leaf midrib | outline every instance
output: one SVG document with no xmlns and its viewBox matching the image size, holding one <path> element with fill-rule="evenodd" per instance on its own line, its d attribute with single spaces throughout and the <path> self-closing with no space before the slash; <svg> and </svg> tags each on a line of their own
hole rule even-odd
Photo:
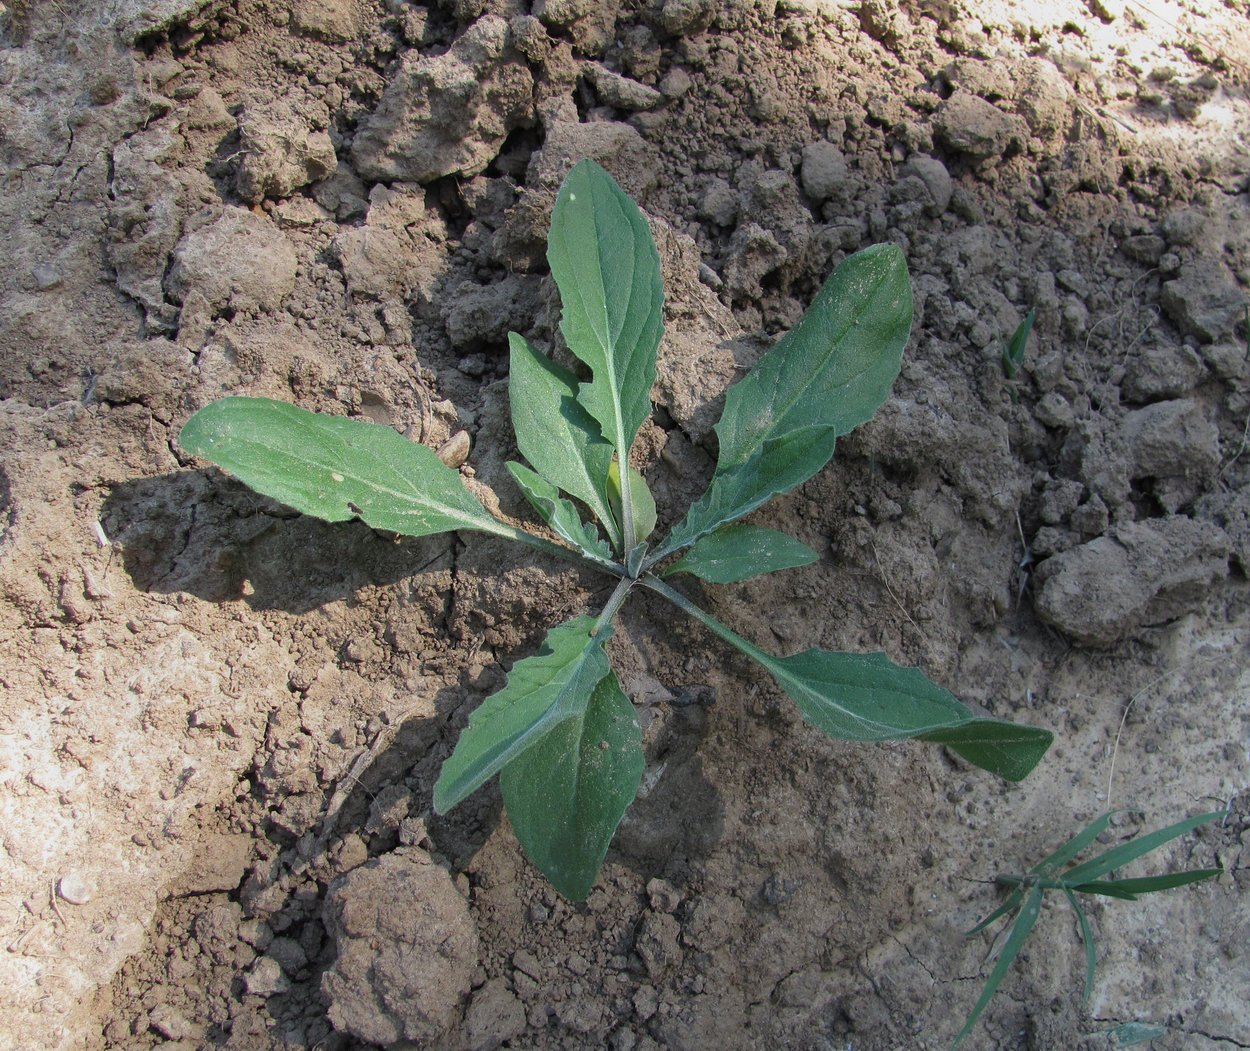
<svg viewBox="0 0 1250 1051">
<path fill-rule="evenodd" d="M 851 330 L 860 325 L 865 315 L 873 306 L 880 288 L 889 280 L 891 273 L 886 273 L 877 279 L 870 294 L 860 298 L 852 316 L 830 342 L 828 349 L 821 357 L 819 366 L 812 370 L 813 375 L 823 369 Z M 777 430 L 807 390 L 805 386 L 797 388 L 797 394 L 786 403 L 781 413 L 773 413 L 776 423 L 773 430 L 766 433 L 756 432 L 759 436 L 750 446 L 746 456 L 731 464 L 718 465 L 717 473 L 742 465 L 753 459 L 759 449 L 771 438 L 787 435 L 805 427 L 792 427 L 784 432 Z M 872 370 L 873 363 L 869 362 L 861 369 L 851 374 L 839 387 L 845 388 Z M 773 380 L 772 389 L 774 396 L 778 386 L 781 373 L 779 368 Z"/>
<path fill-rule="evenodd" d="M 319 468 L 333 474 L 341 474 L 345 481 L 349 478 L 368 489 L 372 489 L 407 503 L 418 505 L 417 509 L 394 512 L 404 515 L 417 515 L 423 510 L 436 510 L 449 518 L 475 526 L 494 526 L 494 519 L 487 516 L 475 516 L 461 508 L 452 507 L 431 498 L 419 489 L 398 490 L 371 479 L 365 478 L 340 463 L 328 464 L 316 459 L 301 457 L 300 462 Z M 257 449 L 272 454 L 273 449 L 262 442 L 242 437 L 233 437 L 232 443 Z M 399 477 L 404 477 L 393 465 L 381 461 L 386 470 Z M 334 482 L 332 477 L 331 484 L 338 485 L 343 483 Z"/>
</svg>

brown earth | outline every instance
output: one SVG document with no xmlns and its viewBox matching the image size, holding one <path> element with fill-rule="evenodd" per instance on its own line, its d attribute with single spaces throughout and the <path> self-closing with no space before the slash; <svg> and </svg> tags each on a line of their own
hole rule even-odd
<svg viewBox="0 0 1250 1051">
<path fill-rule="evenodd" d="M 1117 806 L 1116 837 L 1229 804 L 1232 815 L 1140 863 L 1139 872 L 1222 863 L 1220 879 L 1141 901 L 1092 905 L 1101 964 L 1090 1004 L 1081 1001 L 1084 949 L 1065 907 L 1050 909 L 967 1047 L 1057 1049 L 1112 1046 L 1098 1031 L 1132 1019 L 1168 1026 L 1157 1048 L 1250 1047 L 1250 910 L 1246 910 L 1250 675 L 1250 359 L 1250 7 L 1242 0 L 1071 1 L 592 0 L 292 0 L 6 0 L 0 7 L 0 205 L 9 261 L 0 284 L 0 970 L 5 990 L 0 1047 L 351 1048 L 867 1049 L 946 1047 L 979 994 L 991 940 L 961 935 L 997 901 L 986 879 L 1036 861 L 1095 814 Z M 651 215 L 666 269 L 667 335 L 641 462 L 670 523 L 706 483 L 722 391 L 801 311 L 840 258 L 878 240 L 903 246 L 916 288 L 916 327 L 893 398 L 821 474 L 756 517 L 819 549 L 819 565 L 701 594 L 727 623 L 770 649 L 882 649 L 995 715 L 1054 728 L 1058 743 L 1030 780 L 1010 786 L 931 746 L 832 743 L 804 724 L 757 668 L 647 597 L 627 606 L 610 650 L 646 728 L 648 772 L 589 901 L 573 906 L 555 895 L 519 852 L 493 784 L 443 819 L 431 815 L 430 788 L 468 715 L 553 623 L 604 601 L 603 581 L 472 534 L 409 541 L 298 517 L 179 452 L 177 430 L 194 410 L 227 393 L 262 394 L 389 424 L 436 448 L 464 430 L 473 444 L 465 469 L 510 515 L 524 512 L 502 464 L 515 453 L 507 411 L 507 330 L 550 345 L 558 315 L 543 248 L 555 186 L 581 156 L 603 162 Z M 1001 347 L 1031 307 L 1038 320 L 1023 373 L 1005 382 Z"/>
</svg>

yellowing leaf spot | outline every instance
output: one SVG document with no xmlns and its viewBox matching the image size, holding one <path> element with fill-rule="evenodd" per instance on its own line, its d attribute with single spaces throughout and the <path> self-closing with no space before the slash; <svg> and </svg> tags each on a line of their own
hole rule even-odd
<svg viewBox="0 0 1250 1051">
<path fill-rule="evenodd" d="M 333 481 L 340 483 L 344 481 L 344 476 L 336 472 L 332 472 L 331 475 Z"/>
</svg>

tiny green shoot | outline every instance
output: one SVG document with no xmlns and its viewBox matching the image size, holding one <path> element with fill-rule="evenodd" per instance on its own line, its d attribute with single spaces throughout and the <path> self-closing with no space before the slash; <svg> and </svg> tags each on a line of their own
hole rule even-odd
<svg viewBox="0 0 1250 1051">
<path fill-rule="evenodd" d="M 951 1048 L 958 1047 L 966 1038 L 997 991 L 1039 917 L 1044 895 L 1049 891 L 1061 892 L 1075 912 L 1086 954 L 1084 998 L 1088 1003 L 1095 977 L 1096 951 L 1088 919 L 1075 894 L 1099 895 L 1133 901 L 1141 895 L 1179 887 L 1220 875 L 1222 868 L 1199 869 L 1148 877 L 1104 879 L 1115 870 L 1206 823 L 1227 817 L 1228 810 L 1200 814 L 1110 848 L 1090 860 L 1060 871 L 1106 831 L 1115 812 L 1105 813 L 1023 875 L 1000 875 L 995 882 L 1011 889 L 1004 903 L 967 933 L 970 938 L 1005 916 L 1011 916 L 1005 941 L 981 995 Z"/>
<path fill-rule="evenodd" d="M 1105 1035 L 1114 1038 L 1117 1047 L 1128 1047 L 1135 1046 L 1166 1035 L 1169 1031 L 1166 1026 L 1137 1022 L 1124 1022 L 1090 1034 L 1090 1036 Z"/>
<path fill-rule="evenodd" d="M 1023 365 L 1025 358 L 1027 345 L 1034 323 L 1036 315 L 1036 308 L 1032 308 L 1027 314 L 1003 349 L 1002 362 L 1004 372 L 1008 381 L 1014 381 Z"/>
<path fill-rule="evenodd" d="M 529 464 L 509 463 L 512 478 L 549 533 L 517 526 L 492 514 L 433 451 L 377 424 L 309 412 L 271 399 L 231 397 L 201 408 L 184 426 L 179 439 L 185 451 L 211 460 L 257 491 L 330 523 L 354 519 L 406 537 L 471 530 L 511 539 L 616 579 L 615 589 L 599 613 L 584 612 L 551 630 L 537 653 L 515 662 L 502 689 L 475 709 L 433 787 L 434 810 L 444 815 L 497 774 L 514 833 L 530 858 L 563 896 L 580 901 L 590 893 L 617 826 L 636 794 L 644 770 L 643 735 L 606 650 L 619 609 L 637 587 L 657 593 L 764 667 L 810 722 L 833 738 L 858 741 L 915 739 L 944 744 L 972 763 L 1014 781 L 1027 776 L 1052 743 L 1049 731 L 977 715 L 916 669 L 897 666 L 880 653 L 860 655 L 815 649 L 779 658 L 743 639 L 668 582 L 681 574 L 719 585 L 812 563 L 818 554 L 785 534 L 737 520 L 810 478 L 831 459 L 837 439 L 873 416 L 894 385 L 911 328 L 913 295 L 902 252 L 892 244 L 873 245 L 846 259 L 828 279 L 803 317 L 728 394 L 717 432 L 720 453 L 707 490 L 664 539 L 652 540 L 658 516 L 649 487 L 630 459 L 635 436 L 648 415 L 665 315 L 659 256 L 643 213 L 601 167 L 585 160 L 572 169 L 556 195 L 547 255 L 563 308 L 560 328 L 580 371 L 569 369 L 515 333 L 510 334 L 510 406 L 518 450 Z"/>
</svg>

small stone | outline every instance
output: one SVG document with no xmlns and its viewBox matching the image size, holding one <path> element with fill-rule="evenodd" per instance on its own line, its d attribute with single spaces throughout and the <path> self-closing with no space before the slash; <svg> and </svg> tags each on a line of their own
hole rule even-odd
<svg viewBox="0 0 1250 1051">
<path fill-rule="evenodd" d="M 245 107 L 238 120 L 242 158 L 237 177 L 238 193 L 243 200 L 255 204 L 266 198 L 280 199 L 289 197 L 302 187 L 325 178 L 335 171 L 338 162 L 329 134 L 323 130 L 312 130 L 288 102 L 281 100 L 271 100 L 261 105 Z"/>
<path fill-rule="evenodd" d="M 1250 300 L 1221 261 L 1202 258 L 1183 265 L 1179 276 L 1163 285 L 1161 301 L 1165 311 L 1185 335 L 1193 335 L 1206 342 L 1217 342 L 1232 335 L 1245 314 Z"/>
<path fill-rule="evenodd" d="M 738 197 L 726 181 L 715 177 L 710 180 L 705 188 L 699 207 L 699 215 L 720 226 L 731 227 L 736 220 L 738 212 Z"/>
<path fill-rule="evenodd" d="M 47 263 L 40 263 L 35 266 L 31 273 L 37 289 L 41 291 L 47 291 L 58 286 L 62 283 L 62 277 L 56 269 Z"/>
<path fill-rule="evenodd" d="M 1142 403 L 1163 398 L 1174 398 L 1188 393 L 1200 382 L 1205 372 L 1202 361 L 1194 349 L 1182 344 L 1150 344 L 1141 348 L 1128 364 L 1122 387 L 1125 398 L 1131 402 Z"/>
<path fill-rule="evenodd" d="M 693 85 L 692 77 L 681 67 L 674 67 L 660 80 L 659 89 L 666 98 L 675 100 L 683 97 L 687 94 Z"/>
<path fill-rule="evenodd" d="M 266 955 L 277 962 L 286 975 L 295 975 L 305 967 L 308 962 L 307 953 L 298 941 L 287 937 L 277 937 L 272 939 L 266 951 Z"/>
<path fill-rule="evenodd" d="M 927 190 L 932 202 L 929 212 L 939 216 L 949 206 L 953 192 L 953 182 L 945 165 L 938 159 L 922 154 L 913 154 L 899 170 L 900 178 L 911 176 L 918 178 Z"/>
<path fill-rule="evenodd" d="M 840 149 L 832 143 L 825 140 L 820 140 L 804 147 L 801 160 L 800 181 L 804 192 L 815 201 L 822 202 L 831 198 L 846 181 L 848 168 L 845 159 Z"/>
<path fill-rule="evenodd" d="M 468 1007 L 465 1020 L 466 1044 L 468 1051 L 493 1051 L 505 1042 L 517 1036 L 525 1029 L 527 1022 L 524 1006 L 509 989 L 505 978 L 498 977 L 488 981 L 473 994 Z"/>
<path fill-rule="evenodd" d="M 347 42 L 358 38 L 361 32 L 360 10 L 355 0 L 294 0 L 291 12 L 291 22 L 296 31 L 335 42 Z"/>
<path fill-rule="evenodd" d="M 1035 409 L 1035 414 L 1038 420 L 1046 426 L 1055 429 L 1069 429 L 1075 421 L 1075 412 L 1065 396 L 1057 391 L 1052 390 L 1043 396 L 1039 401 Z"/>
<path fill-rule="evenodd" d="M 80 872 L 74 871 L 64 875 L 59 879 L 57 887 L 59 896 L 68 903 L 75 905 L 84 905 L 91 901 L 95 895 L 97 889 L 93 881 Z"/>
<path fill-rule="evenodd" d="M 1200 403 L 1193 399 L 1180 399 L 1155 403 L 1129 413 L 1120 424 L 1120 433 L 1130 453 L 1130 479 L 1182 477 L 1206 480 L 1213 476 L 1219 462 L 1219 429 L 1206 416 Z"/>
<path fill-rule="evenodd" d="M 1150 234 L 1140 234 L 1128 237 L 1121 243 L 1120 248 L 1124 255 L 1133 260 L 1152 266 L 1157 266 L 1165 250 L 1166 243 L 1161 236 Z"/>
<path fill-rule="evenodd" d="M 1038 569 L 1035 605 L 1041 618 L 1084 645 L 1107 648 L 1122 641 L 1144 626 L 1164 623 L 1196 608 L 1215 582 L 1227 576 L 1230 541 L 1223 531 L 1211 523 L 1177 516 L 1118 525 L 1106 535 L 1046 559 Z"/>
<path fill-rule="evenodd" d="M 1198 243 L 1204 233 L 1207 222 L 1205 215 L 1197 208 L 1182 207 L 1172 210 L 1163 216 L 1159 228 L 1170 246 L 1177 247 L 1189 247 Z"/>
<path fill-rule="evenodd" d="M 436 864 L 423 852 L 409 847 L 366 863 L 331 885 L 322 914 L 326 927 L 336 946 L 336 961 L 322 976 L 321 990 L 329 1005 L 327 1015 L 334 1028 L 372 1044 L 390 1045 L 402 1041 L 436 1045 L 440 1037 L 460 1018 L 461 1000 L 469 991 L 478 957 L 478 935 L 466 902 L 446 869 Z"/>
<path fill-rule="evenodd" d="M 520 949 L 513 953 L 512 962 L 514 967 L 522 973 L 527 975 L 537 981 L 542 981 L 545 976 L 545 968 L 532 953 L 524 949 Z"/>
<path fill-rule="evenodd" d="M 298 264 L 293 246 L 271 222 L 247 209 L 227 207 L 213 220 L 197 226 L 184 236 L 173 251 L 171 268 L 165 279 L 165 289 L 174 300 L 181 303 L 194 289 L 215 310 L 230 306 L 273 311 L 294 288 Z"/>
<path fill-rule="evenodd" d="M 1059 479 L 1047 484 L 1042 494 L 1039 509 L 1039 514 L 1043 522 L 1050 525 L 1058 525 L 1064 522 L 1077 507 L 1084 493 L 1084 486 L 1083 482 L 1067 479 Z"/>
<path fill-rule="evenodd" d="M 449 467 L 458 468 L 467 461 L 471 447 L 471 441 L 468 432 L 464 430 L 459 430 L 441 445 L 437 452 L 439 459 Z"/>
<path fill-rule="evenodd" d="M 719 6 L 718 0 L 664 0 L 660 8 L 659 19 L 662 29 L 669 34 L 681 36 L 693 35 L 708 27 Z"/>
<path fill-rule="evenodd" d="M 244 984 L 248 994 L 266 998 L 285 991 L 290 988 L 290 983 L 277 960 L 269 956 L 261 956 L 244 978 Z"/>
<path fill-rule="evenodd" d="M 966 91 L 958 91 L 941 103 L 934 116 L 935 129 L 939 138 L 954 151 L 966 155 L 976 161 L 987 162 L 1000 160 L 1013 150 L 1020 149 L 1027 137 L 1027 129 L 1020 119 L 1004 113 L 991 103 Z"/>
<path fill-rule="evenodd" d="M 482 171 L 496 158 L 510 131 L 532 125 L 534 79 L 524 58 L 508 46 L 508 21 L 495 15 L 486 15 L 471 25 L 442 55 L 428 56 L 415 49 L 401 60 L 400 68 L 390 79 L 381 102 L 356 133 L 352 153 L 357 172 L 366 179 L 387 182 L 398 180 L 426 183 L 449 174 L 473 175 Z"/>
<path fill-rule="evenodd" d="M 671 913 L 675 912 L 682 899 L 680 891 L 669 882 L 659 878 L 654 878 L 647 883 L 648 898 L 652 909 L 658 912 Z"/>
<path fill-rule="evenodd" d="M 643 918 L 635 938 L 635 950 L 643 961 L 653 982 L 663 977 L 666 972 L 677 963 L 682 954 L 679 945 L 680 925 L 674 917 L 666 913 L 648 912 Z"/>
<path fill-rule="evenodd" d="M 201 1035 L 200 1029 L 189 1021 L 172 1005 L 162 1003 L 154 1006 L 148 1013 L 147 1022 L 149 1027 L 168 1040 L 175 1041 L 190 1041 Z"/>
<path fill-rule="evenodd" d="M 663 94 L 655 89 L 619 74 L 598 63 L 589 63 L 583 68 L 587 79 L 591 83 L 602 102 L 617 109 L 633 112 L 652 109 L 663 100 Z"/>
</svg>

